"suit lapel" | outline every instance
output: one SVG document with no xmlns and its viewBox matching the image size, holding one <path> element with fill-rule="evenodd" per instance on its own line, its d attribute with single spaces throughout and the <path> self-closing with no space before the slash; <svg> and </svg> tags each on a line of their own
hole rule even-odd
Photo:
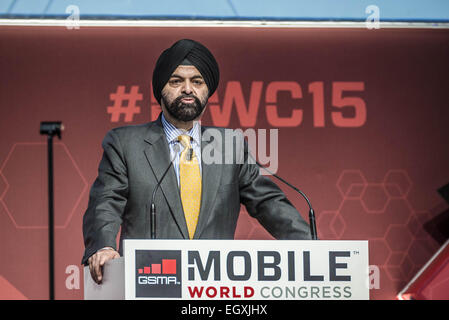
<svg viewBox="0 0 449 320">
<path fill-rule="evenodd" d="M 159 116 L 159 119 L 152 123 L 145 140 L 147 144 L 144 151 L 150 166 L 158 182 L 159 181 L 170 162 L 169 146 L 166 140 L 161 121 Z M 171 210 L 171 212 L 184 238 L 188 239 L 188 232 L 186 222 L 183 211 L 175 170 L 171 168 L 160 185 L 162 192 Z"/>
<path fill-rule="evenodd" d="M 202 195 L 199 218 L 194 237 L 194 239 L 199 239 L 206 225 L 208 220 L 211 216 L 211 208 L 216 198 L 217 191 L 221 180 L 222 170 L 222 165 L 213 163 L 212 164 L 208 164 L 204 162 L 204 157 L 202 156 Z M 212 139 L 205 140 L 201 139 L 201 150 L 208 146 L 213 148 L 215 152 L 220 152 L 216 145 L 217 142 Z M 205 129 L 204 127 L 201 128 L 202 134 Z M 204 155 L 203 151 L 202 154 Z"/>
</svg>

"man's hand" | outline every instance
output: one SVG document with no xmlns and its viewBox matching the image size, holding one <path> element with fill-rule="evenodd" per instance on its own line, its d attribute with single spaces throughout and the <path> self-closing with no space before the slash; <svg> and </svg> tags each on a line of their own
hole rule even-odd
<svg viewBox="0 0 449 320">
<path fill-rule="evenodd" d="M 118 252 L 111 248 L 106 248 L 99 250 L 88 259 L 89 267 L 91 275 L 93 279 L 97 284 L 101 284 L 102 280 L 102 275 L 103 267 L 106 261 L 114 259 L 121 257 Z"/>
</svg>

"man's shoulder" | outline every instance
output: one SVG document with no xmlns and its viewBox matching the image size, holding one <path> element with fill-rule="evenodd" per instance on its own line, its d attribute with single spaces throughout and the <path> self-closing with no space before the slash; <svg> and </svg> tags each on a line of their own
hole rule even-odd
<svg viewBox="0 0 449 320">
<path fill-rule="evenodd" d="M 143 124 L 129 125 L 116 127 L 111 129 L 107 132 L 103 141 L 103 144 L 119 144 L 123 146 L 128 145 L 133 145 L 139 141 L 143 141 L 147 137 L 149 132 L 154 124 L 154 122 L 149 122 Z"/>
<path fill-rule="evenodd" d="M 110 130 L 115 132 L 117 133 L 137 131 L 146 129 L 150 126 L 151 126 L 153 122 L 149 122 L 147 123 L 131 125 L 126 125 L 113 128 Z"/>
<path fill-rule="evenodd" d="M 148 122 L 148 123 L 132 125 L 128 125 L 116 127 L 109 130 L 107 134 L 108 134 L 116 135 L 121 138 L 124 137 L 141 136 L 146 134 L 149 129 L 154 123 L 155 122 Z"/>
<path fill-rule="evenodd" d="M 208 126 L 202 125 L 201 128 L 202 131 L 209 131 L 207 130 L 218 131 L 223 133 L 227 132 L 229 133 L 242 134 L 243 132 L 243 130 L 238 128 L 237 129 L 224 127 L 212 126 Z"/>
<path fill-rule="evenodd" d="M 224 127 L 208 126 L 202 126 L 202 133 L 203 137 L 207 140 L 209 136 L 216 137 L 231 138 L 236 139 L 244 139 L 245 134 L 243 130 L 238 128 L 237 129 Z"/>
</svg>

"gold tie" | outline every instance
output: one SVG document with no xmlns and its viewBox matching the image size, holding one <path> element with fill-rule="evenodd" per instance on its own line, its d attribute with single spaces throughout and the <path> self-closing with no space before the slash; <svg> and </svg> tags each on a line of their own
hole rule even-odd
<svg viewBox="0 0 449 320">
<path fill-rule="evenodd" d="M 178 138 L 184 148 L 180 156 L 180 190 L 182 203 L 190 239 L 193 238 L 197 224 L 200 209 L 201 197 L 201 192 L 202 188 L 200 170 L 198 160 L 190 144 L 190 136 L 186 135 L 180 135 Z"/>
</svg>

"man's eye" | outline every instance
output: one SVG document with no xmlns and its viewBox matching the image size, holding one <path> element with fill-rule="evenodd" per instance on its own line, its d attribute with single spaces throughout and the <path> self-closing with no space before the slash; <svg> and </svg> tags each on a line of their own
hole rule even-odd
<svg viewBox="0 0 449 320">
<path fill-rule="evenodd" d="M 202 85 L 203 83 L 203 81 L 201 80 L 194 80 L 194 82 L 193 80 L 194 84 L 198 85 Z"/>
<path fill-rule="evenodd" d="M 174 84 L 179 84 L 181 81 L 178 79 L 174 79 L 169 81 L 171 82 L 169 83 Z"/>
</svg>

